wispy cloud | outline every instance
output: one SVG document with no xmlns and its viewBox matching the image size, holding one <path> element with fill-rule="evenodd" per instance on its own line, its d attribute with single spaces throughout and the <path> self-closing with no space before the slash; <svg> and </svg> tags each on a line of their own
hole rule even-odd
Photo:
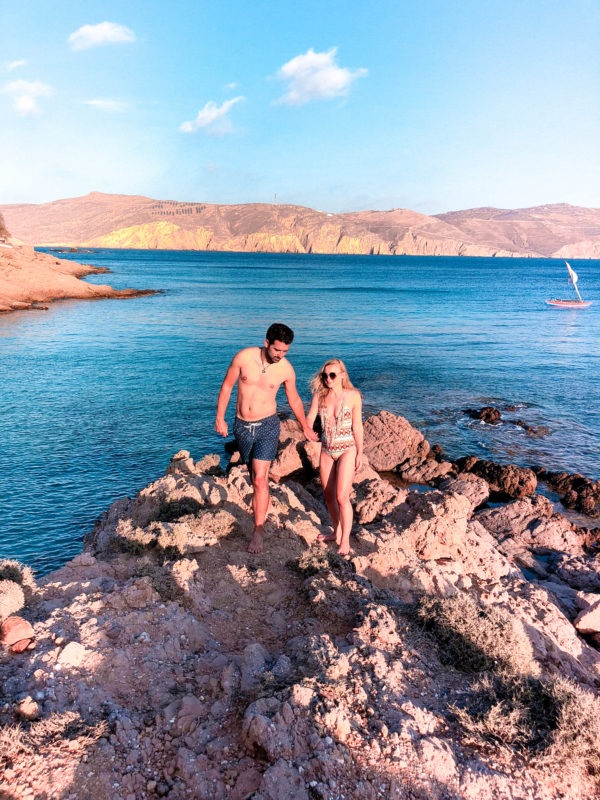
<svg viewBox="0 0 600 800">
<path fill-rule="evenodd" d="M 84 104 L 89 105 L 105 112 L 122 112 L 127 108 L 126 103 L 117 100 L 98 98 L 84 101 Z"/>
<path fill-rule="evenodd" d="M 6 71 L 11 72 L 16 69 L 20 67 L 24 66 L 28 63 L 26 59 L 17 60 L 10 62 L 6 62 L 5 67 Z"/>
<path fill-rule="evenodd" d="M 37 114 L 41 112 L 37 102 L 38 98 L 51 96 L 53 92 L 53 88 L 38 81 L 33 81 L 19 80 L 5 84 L 1 91 L 3 92 L 12 95 L 15 108 L 20 113 L 24 115 Z"/>
<path fill-rule="evenodd" d="M 304 54 L 295 57 L 283 65 L 276 74 L 278 78 L 288 83 L 288 90 L 277 102 L 289 105 L 301 105 L 313 100 L 328 99 L 347 94 L 351 85 L 356 78 L 366 76 L 369 71 L 363 68 L 352 70 L 338 66 L 336 62 L 337 46 L 326 52 L 318 53 L 311 48 Z"/>
<path fill-rule="evenodd" d="M 215 136 L 221 136 L 234 131 L 230 120 L 227 115 L 234 104 L 246 98 L 239 96 L 225 102 L 219 107 L 215 102 L 209 101 L 205 104 L 204 108 L 199 111 L 195 120 L 183 122 L 178 129 L 182 132 L 192 133 L 204 128 L 208 134 Z"/>
<path fill-rule="evenodd" d="M 78 51 L 105 44 L 134 42 L 136 39 L 135 33 L 130 29 L 123 25 L 107 21 L 94 25 L 84 25 L 70 35 L 68 41 L 74 51 Z"/>
<path fill-rule="evenodd" d="M 223 87 L 224 89 L 229 91 L 234 89 L 237 88 L 238 84 L 237 82 L 230 82 Z"/>
</svg>

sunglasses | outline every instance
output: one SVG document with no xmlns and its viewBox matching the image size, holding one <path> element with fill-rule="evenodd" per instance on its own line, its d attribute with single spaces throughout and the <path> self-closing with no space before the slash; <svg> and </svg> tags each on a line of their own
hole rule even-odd
<svg viewBox="0 0 600 800">
<path fill-rule="evenodd" d="M 322 372 L 321 376 L 324 381 L 328 378 L 333 380 L 337 377 L 337 373 L 333 372 Z"/>
</svg>

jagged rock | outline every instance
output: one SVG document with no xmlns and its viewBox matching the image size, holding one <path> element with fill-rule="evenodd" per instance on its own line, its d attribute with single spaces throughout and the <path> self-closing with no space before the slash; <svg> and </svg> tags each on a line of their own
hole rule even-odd
<svg viewBox="0 0 600 800">
<path fill-rule="evenodd" d="M 536 494 L 531 497 L 511 502 L 497 508 L 485 509 L 476 513 L 475 518 L 500 541 L 510 536 L 515 536 L 522 533 L 530 525 L 535 521 L 543 519 L 549 519 L 553 513 L 552 503 L 544 496 Z"/>
<path fill-rule="evenodd" d="M 175 736 L 182 736 L 193 732 L 198 726 L 201 720 L 205 718 L 208 710 L 206 704 L 193 695 L 186 695 L 170 703 L 161 713 L 161 718 Z"/>
<path fill-rule="evenodd" d="M 245 712 L 242 730 L 242 737 L 245 747 L 252 753 L 258 753 L 272 763 L 281 758 L 292 758 L 297 747 L 294 728 L 291 724 L 295 715 L 290 706 L 291 720 L 288 714 L 284 716 L 281 702 L 273 697 L 259 699 L 251 704 Z"/>
<path fill-rule="evenodd" d="M 259 682 L 270 660 L 269 653 L 258 642 L 247 645 L 243 652 L 241 667 L 241 687 L 242 691 L 249 691 Z"/>
<path fill-rule="evenodd" d="M 369 417 L 364 424 L 364 452 L 373 468 L 378 471 L 391 471 L 399 465 L 412 460 L 416 463 L 422 462 L 426 457 L 429 451 L 429 444 L 425 439 L 422 433 L 415 428 L 404 418 L 383 410 L 379 414 Z"/>
<path fill-rule="evenodd" d="M 600 598 L 596 603 L 585 610 L 581 611 L 579 615 L 575 619 L 573 623 L 575 627 L 580 633 L 591 634 L 595 634 L 600 633 Z"/>
<path fill-rule="evenodd" d="M 38 703 L 33 700 L 31 696 L 28 696 L 20 701 L 16 707 L 15 710 L 18 716 L 27 721 L 33 721 L 39 719 L 40 715 L 40 709 Z"/>
<path fill-rule="evenodd" d="M 465 413 L 472 418 L 481 420 L 485 423 L 495 425 L 499 423 L 502 415 L 500 409 L 492 406 L 487 406 L 480 409 L 465 409 Z"/>
<path fill-rule="evenodd" d="M 600 593 L 600 559 L 583 556 L 574 557 L 567 555 L 561 555 L 554 565 L 554 570 L 557 576 L 563 581 L 575 589 L 591 592 Z"/>
<path fill-rule="evenodd" d="M 188 450 L 181 450 L 172 457 L 169 466 L 167 467 L 166 474 L 171 474 L 175 475 L 180 474 L 193 474 L 195 470 L 193 461 Z"/>
<path fill-rule="evenodd" d="M 535 470 L 540 481 L 547 483 L 562 494 L 561 501 L 566 508 L 573 509 L 590 517 L 598 517 L 600 513 L 600 481 L 594 481 L 579 474 L 571 474 L 564 472 L 553 472 L 539 468 Z"/>
<path fill-rule="evenodd" d="M 476 514 L 476 519 L 496 537 L 503 553 L 514 555 L 524 550 L 530 550 L 536 553 L 542 553 L 546 551 L 559 551 L 578 555 L 583 553 L 584 537 L 563 515 L 553 513 L 553 506 L 548 499 L 539 494 L 532 497 L 514 501 L 502 507 L 484 510 Z M 534 564 L 528 564 L 529 568 L 536 570 Z"/>
<path fill-rule="evenodd" d="M 404 481 L 412 483 L 428 484 L 433 483 L 438 479 L 442 478 L 453 471 L 453 463 L 446 461 L 439 461 L 434 458 L 427 458 L 412 466 L 412 459 L 397 467 L 396 471 Z"/>
<path fill-rule="evenodd" d="M 501 465 L 491 461 L 481 460 L 471 455 L 457 460 L 454 464 L 458 472 L 468 472 L 473 473 L 486 480 L 489 485 L 492 499 L 503 500 L 521 498 L 534 493 L 537 486 L 537 478 L 532 470 L 514 465 Z"/>
<path fill-rule="evenodd" d="M 290 438 L 280 444 L 276 459 L 272 462 L 269 474 L 273 479 L 278 480 L 283 477 L 289 475 L 302 469 L 303 466 L 299 451 L 299 445 L 298 440 Z"/>
<path fill-rule="evenodd" d="M 288 800 L 309 800 L 309 795 L 306 789 L 304 780 L 298 770 L 288 765 L 283 759 L 279 759 L 276 763 L 265 771 L 258 791 L 257 800 L 280 800 L 284 798 Z"/>
<path fill-rule="evenodd" d="M 437 485 L 439 489 L 445 492 L 450 492 L 463 495 L 469 499 L 473 510 L 487 502 L 489 495 L 489 484 L 483 479 L 469 472 L 457 474 L 456 478 L 447 478 Z"/>
<path fill-rule="evenodd" d="M 72 641 L 68 643 L 61 652 L 58 658 L 58 663 L 64 666 L 69 666 L 78 667 L 85 658 L 86 656 L 86 650 L 80 643 Z"/>
<path fill-rule="evenodd" d="M 353 501 L 357 518 L 360 524 L 367 524 L 379 517 L 387 515 L 397 506 L 405 501 L 409 490 L 398 489 L 388 482 L 378 478 L 364 480 L 356 486 Z"/>
</svg>

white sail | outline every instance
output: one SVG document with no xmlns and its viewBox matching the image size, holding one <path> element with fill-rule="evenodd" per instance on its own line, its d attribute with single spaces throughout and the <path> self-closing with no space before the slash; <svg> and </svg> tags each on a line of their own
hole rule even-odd
<svg viewBox="0 0 600 800">
<path fill-rule="evenodd" d="M 574 285 L 575 286 L 576 286 L 578 279 L 577 273 L 573 270 L 569 263 L 565 261 L 569 274 L 570 277 Z"/>
<path fill-rule="evenodd" d="M 565 261 L 569 274 L 572 283 L 580 301 L 583 302 L 579 291 L 577 285 L 578 277 L 576 273 L 571 267 L 568 262 Z"/>
</svg>

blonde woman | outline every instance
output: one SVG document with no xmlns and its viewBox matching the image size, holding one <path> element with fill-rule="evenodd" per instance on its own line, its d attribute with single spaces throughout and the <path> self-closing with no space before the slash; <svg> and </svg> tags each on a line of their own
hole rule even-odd
<svg viewBox="0 0 600 800">
<path fill-rule="evenodd" d="M 333 527 L 333 534 L 319 536 L 321 542 L 334 541 L 338 544 L 338 553 L 343 556 L 348 555 L 350 551 L 349 539 L 352 526 L 353 514 L 350 498 L 355 471 L 361 466 L 363 447 L 362 400 L 361 393 L 353 387 L 344 364 L 340 359 L 329 359 L 314 377 L 311 384 L 313 398 L 307 418 L 307 426 L 311 429 L 318 414 L 321 418 L 322 434 L 322 444 L 320 460 L 320 476 Z"/>
</svg>

